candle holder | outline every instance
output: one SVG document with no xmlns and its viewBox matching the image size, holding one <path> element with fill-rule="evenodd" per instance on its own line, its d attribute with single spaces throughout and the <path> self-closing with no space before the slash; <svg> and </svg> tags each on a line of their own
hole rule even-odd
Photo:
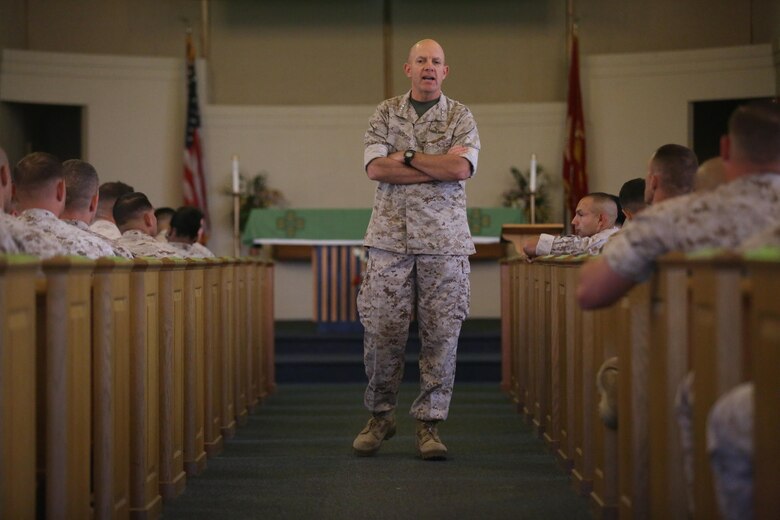
<svg viewBox="0 0 780 520">
<path fill-rule="evenodd" d="M 536 192 L 532 190 L 529 194 L 530 204 L 530 224 L 536 224 Z"/>
<path fill-rule="evenodd" d="M 241 196 L 241 192 L 231 192 L 233 200 L 233 247 L 233 257 L 239 257 L 241 249 L 240 236 L 240 218 Z"/>
</svg>

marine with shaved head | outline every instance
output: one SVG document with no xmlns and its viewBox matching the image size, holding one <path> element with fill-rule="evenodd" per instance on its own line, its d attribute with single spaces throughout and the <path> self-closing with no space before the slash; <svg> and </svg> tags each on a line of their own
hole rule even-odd
<svg viewBox="0 0 780 520">
<path fill-rule="evenodd" d="M 11 210 L 11 198 L 13 194 L 13 182 L 11 178 L 11 169 L 8 163 L 8 157 L 0 147 L 0 253 L 25 253 L 25 243 L 43 243 L 48 244 L 48 249 L 55 254 L 64 254 L 65 250 L 60 245 L 55 238 L 46 235 L 39 230 L 23 223 L 9 214 Z"/>
<path fill-rule="evenodd" d="M 571 223 L 574 229 L 574 235 L 558 235 L 542 234 L 537 237 L 526 240 L 523 246 L 523 251 L 529 259 L 537 256 L 552 255 L 561 255 L 598 254 L 608 239 L 620 229 L 616 224 L 618 213 L 618 207 L 613 196 L 602 192 L 595 192 L 587 195 L 579 201 Z"/>
<path fill-rule="evenodd" d="M 363 244 L 368 248 L 367 270 L 358 297 L 358 308 L 364 329 L 364 359 L 368 382 L 363 401 L 372 416 L 353 442 L 354 453 L 362 456 L 375 455 L 384 440 L 395 435 L 397 397 L 405 363 L 404 352 L 412 316 L 416 312 L 421 337 L 420 368 L 420 391 L 411 408 L 411 415 L 417 420 L 416 449 L 422 460 L 446 459 L 447 449 L 439 437 L 437 424 L 447 418 L 454 382 L 456 351 L 461 325 L 469 310 L 469 255 L 475 252 L 467 221 L 465 183 L 476 171 L 480 143 L 475 121 L 468 107 L 442 94 L 442 84 L 449 74 L 443 49 L 436 41 L 425 38 L 412 46 L 403 69 L 411 84 L 410 92 L 381 102 L 370 120 L 364 139 L 364 164 L 368 178 L 377 182 L 373 211 Z"/>
</svg>

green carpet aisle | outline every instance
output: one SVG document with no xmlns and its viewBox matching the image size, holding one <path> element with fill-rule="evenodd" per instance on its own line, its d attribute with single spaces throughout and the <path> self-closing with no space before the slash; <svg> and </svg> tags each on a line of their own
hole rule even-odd
<svg viewBox="0 0 780 520">
<path fill-rule="evenodd" d="M 566 519 L 589 518 L 587 503 L 570 489 L 567 477 L 521 419 L 496 384 L 457 383 L 449 419 L 439 430 L 451 453 L 448 461 L 422 461 L 416 458 L 414 446 L 414 422 L 408 415 L 408 408 L 415 395 L 415 385 L 403 384 L 397 436 L 386 442 L 376 457 L 359 459 L 351 454 L 351 442 L 368 418 L 362 406 L 363 385 L 351 384 L 311 385 L 280 385 L 277 394 L 271 397 L 226 446 L 222 455 L 208 461 L 208 468 L 202 476 L 188 480 L 186 492 L 163 508 L 164 519 L 410 519 Z"/>
</svg>

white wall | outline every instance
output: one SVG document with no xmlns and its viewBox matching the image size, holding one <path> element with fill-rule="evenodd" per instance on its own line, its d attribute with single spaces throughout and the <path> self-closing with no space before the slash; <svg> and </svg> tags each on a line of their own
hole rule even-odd
<svg viewBox="0 0 780 520">
<path fill-rule="evenodd" d="M 770 96 L 775 95 L 775 75 L 770 44 L 694 51 L 678 51 L 661 53 L 590 56 L 584 60 L 583 82 L 589 174 L 591 190 L 617 192 L 624 181 L 646 175 L 648 159 L 659 146 L 669 143 L 692 145 L 689 118 L 690 103 L 696 101 Z"/>
<path fill-rule="evenodd" d="M 85 107 L 83 131 L 84 159 L 95 166 L 102 181 L 121 180 L 146 193 L 155 205 L 180 200 L 184 122 L 184 61 L 168 58 L 125 57 L 4 50 L 0 80 L 0 100 L 18 102 L 80 105 Z"/>
<path fill-rule="evenodd" d="M 184 112 L 184 64 L 178 59 L 63 54 L 5 50 L 0 73 L 0 101 L 85 105 L 85 159 L 95 164 L 103 181 L 122 179 L 148 194 L 155 205 L 179 205 Z M 592 56 L 584 58 L 583 82 L 591 189 L 616 192 L 625 180 L 644 174 L 647 159 L 656 147 L 667 142 L 688 143 L 688 102 L 696 100 L 774 95 L 776 86 L 771 46 L 757 46 L 646 54 Z M 218 254 L 231 254 L 230 199 L 222 193 L 229 185 L 230 157 L 238 153 L 244 173 L 253 175 L 265 169 L 271 187 L 282 190 L 292 207 L 309 208 L 370 207 L 374 188 L 362 172 L 362 135 L 373 106 L 207 106 L 203 108 L 203 134 L 214 232 L 212 245 Z M 562 103 L 472 105 L 482 139 L 479 170 L 467 187 L 470 206 L 499 206 L 502 191 L 511 186 L 510 165 L 526 169 L 530 153 L 537 153 L 540 162 L 554 177 L 560 173 L 565 107 Z M 277 268 L 277 319 L 306 319 L 312 316 L 311 274 L 309 265 L 280 263 Z M 472 317 L 497 317 L 499 313 L 499 286 L 496 262 L 474 262 L 472 273 Z M 554 213 L 560 214 L 560 196 Z"/>
</svg>

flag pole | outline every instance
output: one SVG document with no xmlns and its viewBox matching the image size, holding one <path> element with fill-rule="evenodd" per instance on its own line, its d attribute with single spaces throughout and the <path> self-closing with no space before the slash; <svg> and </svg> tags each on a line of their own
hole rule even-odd
<svg viewBox="0 0 780 520">
<path fill-rule="evenodd" d="M 565 59 L 567 74 L 567 79 L 571 66 L 573 41 L 574 23 L 574 0 L 567 0 L 566 22 L 566 26 L 565 30 L 566 34 Z M 568 193 L 569 188 L 566 186 L 565 177 L 564 180 L 562 194 L 562 221 L 564 225 L 564 229 L 567 234 L 570 232 L 570 221 L 568 207 L 569 194 Z M 567 83 L 568 86 L 568 78 Z"/>
</svg>

